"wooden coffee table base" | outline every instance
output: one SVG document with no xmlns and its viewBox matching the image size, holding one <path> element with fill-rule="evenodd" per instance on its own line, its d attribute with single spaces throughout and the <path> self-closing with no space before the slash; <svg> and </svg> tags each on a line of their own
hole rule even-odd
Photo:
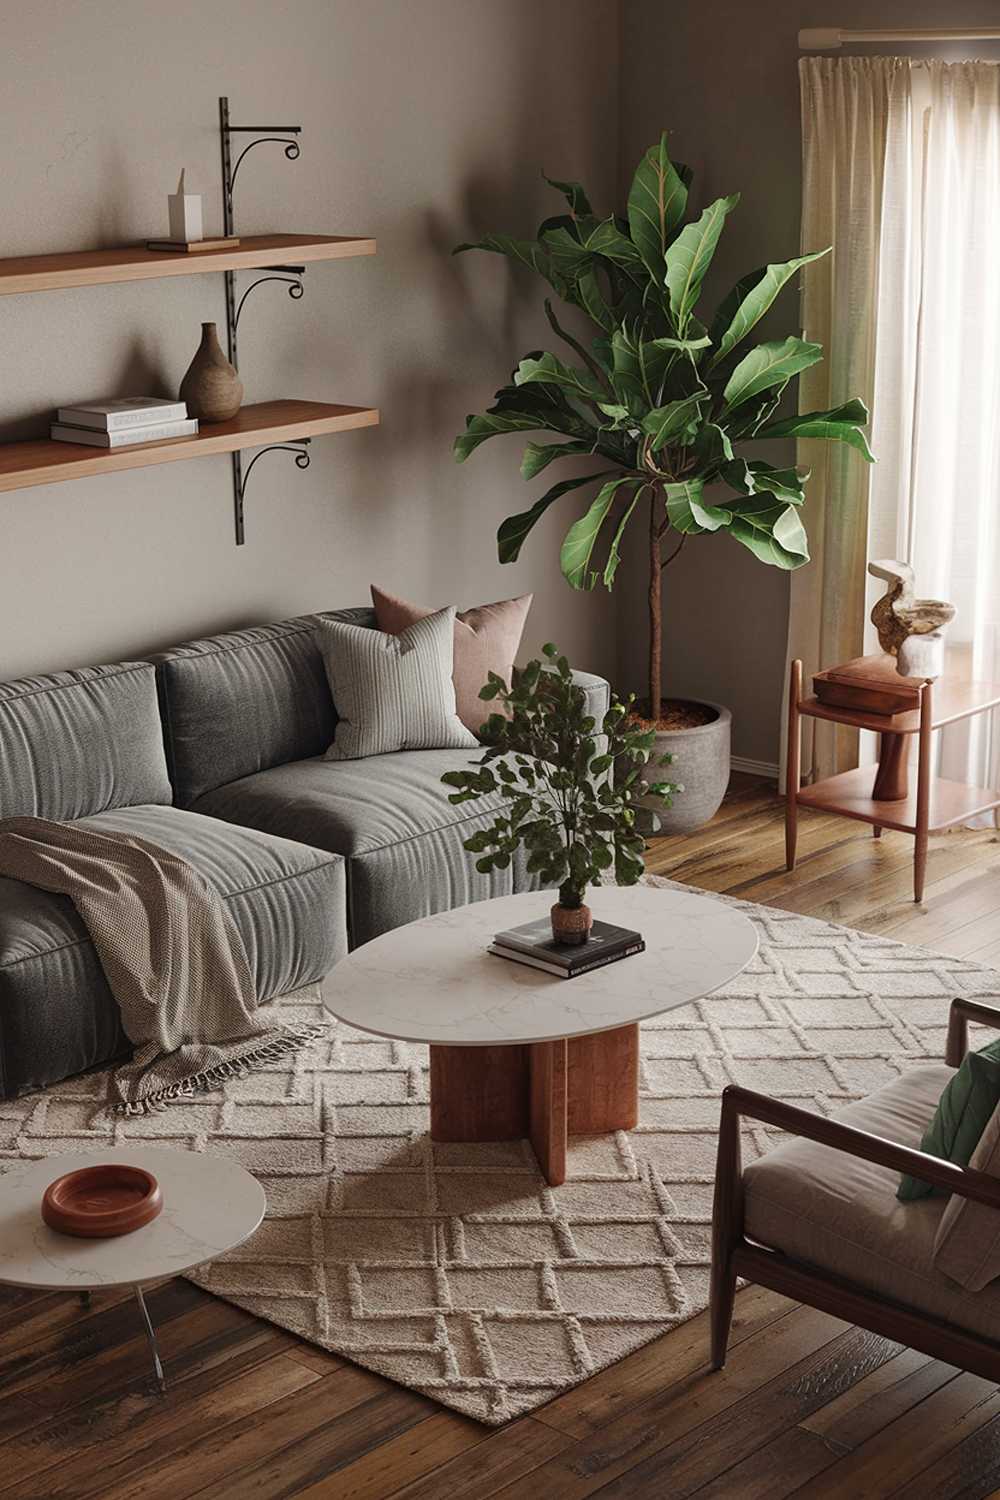
<svg viewBox="0 0 1000 1500">
<path fill-rule="evenodd" d="M 494 1046 L 430 1046 L 431 1138 L 440 1142 L 493 1141 L 529 1137 L 543 1173 L 550 1186 L 565 1181 L 567 1137 L 573 1134 L 599 1134 L 634 1128 L 638 1121 L 639 1028 L 633 1023 L 614 1030 L 554 1041 Z"/>
</svg>

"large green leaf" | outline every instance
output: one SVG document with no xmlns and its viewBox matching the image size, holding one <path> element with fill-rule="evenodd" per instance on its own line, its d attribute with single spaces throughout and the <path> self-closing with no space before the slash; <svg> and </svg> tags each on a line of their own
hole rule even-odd
<svg viewBox="0 0 1000 1500">
<path fill-rule="evenodd" d="M 780 470 L 760 461 L 750 461 L 747 466 L 756 492 L 767 492 L 788 504 L 801 505 L 805 500 L 804 486 L 809 477 L 809 471 L 800 471 L 794 467 Z"/>
<path fill-rule="evenodd" d="M 642 492 L 640 487 L 635 492 L 622 514 L 612 540 L 609 550 L 603 574 L 603 582 L 607 589 L 611 590 L 620 562 L 620 547 L 626 527 L 635 509 Z"/>
<path fill-rule="evenodd" d="M 700 427 L 692 447 L 692 451 L 704 479 L 711 478 L 721 465 L 733 460 L 733 449 L 729 436 L 725 430 L 716 423 L 706 422 Z"/>
<path fill-rule="evenodd" d="M 720 307 L 712 326 L 712 338 L 716 348 L 710 363 L 710 367 L 723 360 L 752 329 L 768 310 L 781 290 L 800 268 L 829 253 L 829 248 L 805 255 L 784 263 L 770 264 L 740 281 Z"/>
<path fill-rule="evenodd" d="M 550 299 L 546 298 L 544 304 L 547 319 L 554 332 L 576 353 L 586 367 L 606 392 L 610 394 L 612 389 L 608 372 L 594 355 L 588 352 L 580 341 L 560 325 L 552 306 Z"/>
<path fill-rule="evenodd" d="M 732 518 L 728 529 L 731 535 L 763 562 L 787 570 L 793 570 L 808 562 L 809 558 L 806 534 L 795 505 L 788 505 L 769 496 L 758 496 L 734 504 Z"/>
<path fill-rule="evenodd" d="M 463 462 L 484 442 L 494 436 L 517 431 L 534 431 L 546 425 L 536 413 L 508 411 L 500 412 L 495 411 L 477 415 L 470 415 L 466 420 L 466 431 L 454 439 L 453 452 L 458 462 Z"/>
<path fill-rule="evenodd" d="M 673 530 L 685 535 L 717 530 L 728 525 L 731 520 L 731 513 L 723 508 L 706 505 L 703 498 L 704 482 L 701 478 L 693 477 L 684 481 L 664 485 L 667 515 Z"/>
<path fill-rule="evenodd" d="M 592 445 L 585 440 L 574 440 L 569 442 L 544 444 L 530 442 L 526 445 L 522 459 L 520 473 L 526 481 L 535 477 L 553 461 L 561 457 L 585 454 L 592 451 Z"/>
<path fill-rule="evenodd" d="M 628 198 L 628 215 L 630 234 L 651 277 L 660 285 L 665 251 L 674 231 L 682 220 L 687 202 L 687 188 L 670 160 L 665 132 L 659 143 L 649 148 L 644 154 L 635 173 Z"/>
<path fill-rule="evenodd" d="M 537 240 L 522 240 L 502 234 L 489 234 L 477 242 L 464 242 L 455 247 L 452 253 L 456 255 L 471 250 L 479 249 L 502 254 L 523 264 L 536 271 L 547 280 L 551 280 L 552 266 L 549 254 Z"/>
<path fill-rule="evenodd" d="M 822 359 L 822 346 L 791 336 L 782 341 L 771 341 L 758 346 L 744 357 L 735 368 L 724 389 L 723 397 L 727 407 L 731 409 L 808 368 Z"/>
<path fill-rule="evenodd" d="M 725 416 L 726 429 L 732 441 L 753 437 L 764 423 L 768 421 L 780 404 L 782 396 L 788 384 L 788 378 L 769 390 L 746 402 L 737 410 Z"/>
<path fill-rule="evenodd" d="M 642 258 L 636 245 L 618 226 L 613 216 L 601 222 L 586 238 L 585 245 L 590 252 L 604 257 L 631 274 L 642 274 Z"/>
<path fill-rule="evenodd" d="M 589 563 L 600 531 L 611 510 L 618 492 L 624 485 L 639 486 L 643 482 L 636 478 L 619 474 L 608 481 L 601 489 L 586 513 L 571 527 L 564 540 L 560 555 L 560 564 L 564 575 L 571 586 L 578 589 L 595 587 L 598 575 L 590 570 Z"/>
<path fill-rule="evenodd" d="M 563 227 L 541 234 L 540 241 L 551 262 L 554 273 L 566 283 L 572 283 L 591 263 L 593 258 L 591 253 L 575 234 Z"/>
<path fill-rule="evenodd" d="M 580 304 L 592 321 L 607 332 L 611 331 L 615 325 L 615 315 L 608 303 L 601 286 L 595 269 L 592 265 L 584 268 L 576 278 L 575 291 Z"/>
<path fill-rule="evenodd" d="M 498 556 L 500 563 L 510 563 L 517 559 L 524 539 L 536 523 L 549 507 L 564 494 L 589 483 L 606 478 L 615 471 L 608 470 L 584 476 L 580 476 L 562 481 L 551 488 L 526 511 L 507 518 L 497 531 Z"/>
<path fill-rule="evenodd" d="M 661 337 L 646 341 L 644 347 L 660 349 L 670 351 L 692 353 L 710 346 L 712 341 L 706 333 L 696 337 L 685 338 L 671 337 Z"/>
<path fill-rule="evenodd" d="M 651 439 L 650 449 L 656 453 L 670 440 L 681 436 L 691 423 L 697 421 L 701 406 L 708 398 L 708 392 L 703 388 L 692 394 L 653 410 L 644 417 L 641 424 L 643 430 Z"/>
<path fill-rule="evenodd" d="M 607 392 L 594 375 L 587 371 L 567 366 L 557 356 L 546 352 L 537 357 L 527 357 L 521 361 L 514 375 L 514 383 L 519 387 L 532 384 L 555 386 L 578 398 L 590 402 L 595 402 L 606 399 Z"/>
<path fill-rule="evenodd" d="M 467 417 L 466 431 L 455 440 L 454 453 L 457 461 L 462 462 L 483 442 L 494 436 L 517 431 L 549 430 L 596 445 L 600 436 L 598 429 L 571 407 L 561 389 L 555 385 L 534 384 L 521 387 L 513 385 L 503 387 L 495 393 L 495 405 L 485 413 Z"/>
<path fill-rule="evenodd" d="M 550 178 L 543 171 L 542 176 L 547 183 L 565 196 L 568 202 L 573 216 L 588 215 L 593 212 L 584 189 L 581 184 L 575 181 L 563 181 Z"/>
<path fill-rule="evenodd" d="M 857 449 L 869 463 L 875 461 L 864 432 L 860 430 L 868 423 L 869 415 L 865 402 L 855 398 L 831 410 L 806 413 L 766 424 L 758 429 L 754 436 L 762 438 L 801 437 L 845 442 Z"/>
<path fill-rule="evenodd" d="M 689 316 L 697 301 L 705 274 L 714 254 L 727 216 L 739 201 L 739 193 L 717 200 L 705 209 L 697 222 L 687 225 L 665 250 L 666 282 L 671 310 L 679 333 L 683 334 Z"/>
</svg>

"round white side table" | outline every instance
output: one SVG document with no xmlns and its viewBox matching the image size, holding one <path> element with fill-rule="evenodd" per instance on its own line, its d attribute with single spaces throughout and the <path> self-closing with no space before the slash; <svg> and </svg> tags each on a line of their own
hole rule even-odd
<svg viewBox="0 0 1000 1500">
<path fill-rule="evenodd" d="M 0 1283 L 41 1290 L 76 1290 L 86 1302 L 95 1288 L 131 1285 L 141 1312 L 159 1388 L 165 1392 L 166 1384 L 155 1333 L 142 1291 L 142 1283 L 190 1270 L 243 1243 L 260 1226 L 267 1205 L 263 1188 L 249 1172 L 226 1158 L 189 1151 L 139 1146 L 60 1155 L 13 1166 L 0 1175 Z M 41 1198 L 51 1182 L 66 1173 L 100 1163 L 123 1163 L 147 1169 L 158 1179 L 165 1205 L 157 1218 L 133 1233 L 106 1239 L 84 1239 L 53 1232 L 41 1219 Z"/>
<path fill-rule="evenodd" d="M 708 994 L 738 975 L 752 960 L 758 948 L 755 928 L 742 911 L 691 892 L 641 886 L 596 888 L 588 897 L 596 918 L 641 932 L 646 951 L 567 980 L 486 952 L 495 933 L 544 915 L 554 899 L 552 892 L 533 892 L 483 901 L 413 922 L 366 943 L 338 963 L 324 983 L 324 1004 L 333 1014 L 356 1028 L 391 1038 L 431 1044 L 431 1137 L 443 1141 L 501 1140 L 529 1136 L 544 1175 L 553 1186 L 565 1180 L 567 1136 L 633 1128 L 638 1121 L 639 1021 Z"/>
</svg>

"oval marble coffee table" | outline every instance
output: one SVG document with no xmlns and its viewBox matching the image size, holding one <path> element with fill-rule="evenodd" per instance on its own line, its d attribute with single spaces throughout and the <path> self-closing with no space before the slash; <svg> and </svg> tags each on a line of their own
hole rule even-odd
<svg viewBox="0 0 1000 1500">
<path fill-rule="evenodd" d="M 549 891 L 497 898 L 416 921 L 368 942 L 341 961 L 324 982 L 324 1004 L 334 1015 L 360 1030 L 396 1039 L 430 1044 L 431 1137 L 439 1141 L 482 1141 L 530 1137 L 546 1181 L 555 1186 L 565 1180 L 567 1136 L 634 1128 L 638 1121 L 639 1021 L 711 993 L 741 972 L 757 953 L 757 935 L 746 915 L 722 903 L 694 893 L 643 886 L 592 890 L 589 901 L 597 918 L 641 932 L 646 950 L 568 981 L 486 952 L 495 933 L 545 914 L 555 897 Z"/>
<path fill-rule="evenodd" d="M 77 1290 L 86 1300 L 93 1288 L 131 1285 L 140 1307 L 160 1389 L 165 1390 L 165 1377 L 141 1284 L 192 1269 L 243 1243 L 261 1224 L 266 1208 L 265 1190 L 247 1170 L 226 1158 L 183 1150 L 138 1146 L 59 1155 L 13 1166 L 0 1175 L 0 1283 L 42 1290 Z M 148 1169 L 158 1179 L 165 1203 L 159 1217 L 130 1234 L 104 1239 L 77 1238 L 52 1231 L 42 1220 L 40 1208 L 43 1194 L 51 1182 L 68 1172 L 100 1163 L 124 1163 Z"/>
</svg>

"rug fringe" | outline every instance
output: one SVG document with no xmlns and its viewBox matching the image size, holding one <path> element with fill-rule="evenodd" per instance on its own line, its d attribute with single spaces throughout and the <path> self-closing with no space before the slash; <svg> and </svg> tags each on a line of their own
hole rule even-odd
<svg viewBox="0 0 1000 1500">
<path fill-rule="evenodd" d="M 328 1033 L 328 1023 L 300 1024 L 290 1023 L 279 1028 L 282 1034 L 273 1036 L 267 1041 L 235 1058 L 219 1062 L 211 1067 L 158 1089 L 139 1100 L 117 1102 L 110 1107 L 115 1116 L 132 1117 L 143 1116 L 164 1109 L 171 1100 L 193 1097 L 196 1093 L 212 1091 L 229 1079 L 244 1076 L 256 1066 L 279 1061 L 289 1054 L 300 1050 Z"/>
</svg>

